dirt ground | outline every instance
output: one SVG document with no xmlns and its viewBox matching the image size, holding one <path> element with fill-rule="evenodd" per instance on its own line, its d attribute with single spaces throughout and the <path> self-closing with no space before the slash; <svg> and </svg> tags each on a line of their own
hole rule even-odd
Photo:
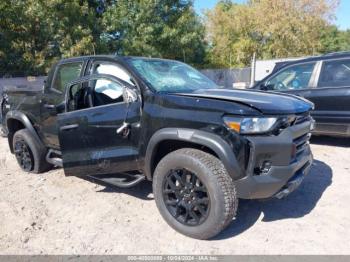
<svg viewBox="0 0 350 262">
<path fill-rule="evenodd" d="M 39 175 L 28 174 L 20 170 L 15 159 L 9 152 L 6 138 L 0 138 L 0 254 L 209 254 L 217 255 L 222 254 L 350 254 L 350 139 L 314 138 L 312 144 L 315 160 L 312 170 L 299 189 L 283 200 L 255 201 L 241 201 L 237 217 L 227 229 L 213 240 L 207 241 L 194 240 L 176 232 L 165 223 L 158 212 L 151 191 L 151 183 L 145 182 L 134 188 L 126 190 L 98 185 L 91 182 L 73 177 L 65 177 L 62 169 L 58 169 Z"/>
</svg>

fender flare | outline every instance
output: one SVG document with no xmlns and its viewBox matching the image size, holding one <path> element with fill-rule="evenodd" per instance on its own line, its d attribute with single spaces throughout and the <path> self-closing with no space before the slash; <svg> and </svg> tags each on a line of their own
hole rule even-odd
<svg viewBox="0 0 350 262">
<path fill-rule="evenodd" d="M 194 143 L 200 145 L 204 146 L 210 149 L 217 154 L 219 158 L 223 163 L 229 175 L 235 180 L 242 176 L 243 172 L 239 166 L 238 162 L 234 153 L 232 149 L 227 142 L 217 135 L 206 131 L 189 129 L 183 128 L 165 128 L 159 130 L 153 135 L 149 141 L 146 151 L 145 158 L 145 166 L 144 173 L 148 180 L 152 180 L 152 164 L 154 160 L 155 154 L 155 150 L 160 142 L 167 140 L 176 140 Z"/>
<path fill-rule="evenodd" d="M 22 112 L 15 110 L 11 111 L 10 111 L 7 113 L 5 118 L 6 128 L 8 132 L 8 141 L 10 148 L 11 152 L 13 153 L 12 139 L 14 134 L 10 134 L 10 130 L 8 130 L 8 121 L 12 119 L 17 120 L 22 123 L 25 127 L 30 133 L 33 137 L 38 143 L 40 145 L 44 147 L 44 145 L 39 136 L 28 117 Z"/>
</svg>

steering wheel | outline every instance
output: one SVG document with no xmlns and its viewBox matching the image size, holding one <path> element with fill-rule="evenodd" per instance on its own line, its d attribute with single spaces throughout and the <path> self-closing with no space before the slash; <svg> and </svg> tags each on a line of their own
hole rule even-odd
<svg viewBox="0 0 350 262">
<path fill-rule="evenodd" d="M 292 84 L 292 88 L 295 89 L 300 89 L 301 87 L 301 81 L 297 78 L 296 78 L 290 83 Z"/>
</svg>

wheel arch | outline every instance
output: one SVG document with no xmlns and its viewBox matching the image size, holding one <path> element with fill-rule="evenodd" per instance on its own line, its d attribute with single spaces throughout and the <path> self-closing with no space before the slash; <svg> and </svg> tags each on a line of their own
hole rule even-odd
<svg viewBox="0 0 350 262">
<path fill-rule="evenodd" d="M 152 180 L 153 173 L 157 164 L 165 155 L 175 150 L 186 147 L 195 148 L 200 149 L 213 155 L 222 161 L 229 175 L 234 179 L 238 178 L 242 176 L 242 171 L 238 163 L 235 155 L 233 151 L 230 147 L 227 142 L 217 135 L 206 131 L 189 129 L 171 128 L 165 128 L 157 131 L 151 138 L 146 149 L 144 173 L 148 180 Z M 164 147 L 168 150 L 162 152 L 162 145 L 166 145 L 170 142 L 174 142 L 175 148 Z M 157 157 L 157 153 L 161 152 L 161 155 Z"/>
<path fill-rule="evenodd" d="M 23 112 L 17 111 L 11 111 L 6 114 L 6 127 L 8 134 L 8 141 L 11 152 L 11 153 L 15 152 L 13 150 L 13 145 L 12 143 L 13 137 L 16 131 L 26 128 L 37 142 L 41 145 L 43 145 L 43 144 L 39 136 L 33 126 L 31 121 L 30 120 Z"/>
</svg>

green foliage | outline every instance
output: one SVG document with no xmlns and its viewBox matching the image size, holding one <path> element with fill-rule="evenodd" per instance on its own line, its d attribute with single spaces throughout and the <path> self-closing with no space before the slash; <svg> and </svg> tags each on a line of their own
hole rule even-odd
<svg viewBox="0 0 350 262">
<path fill-rule="evenodd" d="M 96 42 L 98 45 L 98 23 L 94 9 L 83 1 L 55 0 L 11 0 L 0 2 L 0 31 L 1 35 L 0 44 L 0 73 L 12 75 L 33 75 L 45 73 L 53 61 L 57 60 L 62 57 L 93 53 Z"/>
<path fill-rule="evenodd" d="M 256 51 L 258 59 L 265 59 L 285 57 L 292 57 L 321 54 L 320 53 L 349 49 L 349 34 L 338 30 L 330 25 L 334 15 L 334 11 L 337 4 L 337 0 L 251 0 L 244 4 L 235 4 L 227 0 L 225 1 L 220 1 L 215 8 L 207 13 L 207 30 L 210 37 L 211 46 L 210 57 L 211 63 L 219 67 L 239 66 L 238 67 L 250 65 L 252 54 Z"/>
<path fill-rule="evenodd" d="M 103 21 L 108 33 L 113 34 L 118 34 L 119 38 L 110 40 L 108 44 L 110 49 L 114 49 L 117 53 L 127 55 L 152 56 L 182 60 L 192 63 L 200 63 L 204 56 L 204 46 L 203 42 L 204 36 L 204 28 L 195 13 L 191 1 L 167 0 L 137 0 L 133 1 L 123 0 L 119 0 L 118 4 L 109 9 L 104 16 Z"/>
<path fill-rule="evenodd" d="M 325 53 L 341 51 L 349 51 L 350 49 L 350 30 L 344 31 L 339 30 L 337 27 L 332 25 L 333 26 L 326 27 L 324 31 L 322 32 L 320 40 L 321 42 L 321 46 L 320 51 L 321 53 Z"/>
<path fill-rule="evenodd" d="M 0 2 L 0 75 L 31 75 L 44 74 L 53 62 L 63 57 L 103 53 L 113 53 L 117 51 L 122 54 L 132 55 L 157 56 L 182 60 L 191 63 L 200 63 L 204 55 L 204 27 L 200 22 L 193 9 L 192 1 L 176 0 L 137 0 L 133 1 L 121 0 L 100 1 L 94 0 L 9 0 Z M 116 37 L 119 33 L 121 37 Z"/>
<path fill-rule="evenodd" d="M 62 58 L 81 55 L 109 53 L 115 53 L 126 55 L 153 56 L 181 60 L 201 68 L 240 67 L 250 65 L 251 56 L 255 51 L 259 59 L 268 58 L 309 55 L 350 49 L 350 31 L 340 31 L 330 23 L 337 0 L 251 0 L 244 4 L 236 4 L 229 0 L 219 1 L 216 7 L 208 12 L 205 24 L 195 13 L 192 0 L 42 0 L 0 0 L 0 76 L 35 75 L 45 74 L 53 62 Z"/>
</svg>

